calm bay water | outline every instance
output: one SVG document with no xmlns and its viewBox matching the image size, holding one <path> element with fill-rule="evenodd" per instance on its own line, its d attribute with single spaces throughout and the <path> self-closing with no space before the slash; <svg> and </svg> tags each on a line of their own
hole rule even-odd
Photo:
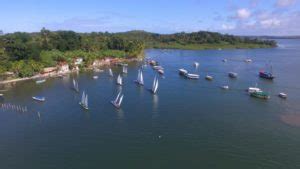
<svg viewBox="0 0 300 169">
<path fill-rule="evenodd" d="M 38 85 L 33 81 L 21 82 L 4 93 L 6 98 L 1 102 L 19 105 L 28 106 L 28 112 L 22 113 L 0 108 L 0 169 L 45 169 L 62 168 L 67 169 L 100 168 L 193 168 L 228 169 L 236 168 L 251 169 L 284 169 L 291 169 L 300 168 L 300 128 L 298 122 L 281 119 L 291 115 L 295 119 L 300 118 L 300 40 L 278 40 L 280 47 L 273 49 L 188 51 L 190 50 L 147 50 L 145 55 L 160 62 L 165 69 L 165 78 L 160 78 L 158 94 L 154 96 L 146 89 L 151 87 L 155 73 L 149 66 L 144 69 L 145 87 L 137 87 L 133 82 L 137 75 L 140 63 L 133 63 L 129 65 L 128 74 L 124 76 L 124 86 L 121 88 L 124 94 L 122 109 L 117 110 L 108 102 L 115 98 L 120 88 L 115 85 L 115 78 L 108 77 L 108 72 L 98 73 L 99 79 L 95 80 L 91 78 L 95 73 L 82 73 L 68 77 L 48 79 L 46 83 Z M 90 111 L 84 111 L 78 104 L 81 96 L 70 89 L 73 77 L 78 79 L 80 89 L 88 92 Z M 245 89 L 256 84 L 261 88 L 271 94 L 271 99 L 267 101 L 251 98 L 245 93 Z M 265 67 L 266 63 L 272 63 L 274 74 L 278 77 L 272 82 L 260 79 L 256 75 L 260 69 Z M 191 72 L 200 73 L 200 80 L 186 80 L 178 75 L 178 68 L 185 68 Z M 43 103 L 34 102 L 31 97 L 36 95 L 45 96 L 47 100 Z M 236 80 L 229 79 L 226 73 L 230 71 L 238 72 L 239 76 Z M 276 96 L 280 91 L 288 94 L 288 100 L 282 100 Z M 229 85 L 231 89 L 227 91 L 220 90 L 220 85 Z M 207 75 L 215 76 L 213 81 L 207 81 L 203 78 Z M 197 70 L 193 66 L 194 61 L 200 62 L 200 66 Z M 122 70 L 118 67 L 113 67 L 115 75 Z M 245 58 L 251 58 L 254 63 L 244 63 Z M 225 58 L 229 59 L 227 63 L 221 62 Z M 42 115 L 39 119 L 37 111 Z"/>
</svg>

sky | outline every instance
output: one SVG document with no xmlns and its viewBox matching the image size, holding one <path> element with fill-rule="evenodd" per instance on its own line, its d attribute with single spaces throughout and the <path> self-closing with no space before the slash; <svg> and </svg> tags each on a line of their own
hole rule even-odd
<svg viewBox="0 0 300 169">
<path fill-rule="evenodd" d="M 51 30 L 72 30 L 78 32 L 122 32 L 132 30 L 144 30 L 146 31 L 165 34 L 179 32 L 212 31 L 237 35 L 300 35 L 300 0 L 198 0 L 0 0 L 0 28 L 4 33 L 8 33 L 17 31 L 28 32 L 35 32 L 39 31 L 44 27 Z"/>
</svg>

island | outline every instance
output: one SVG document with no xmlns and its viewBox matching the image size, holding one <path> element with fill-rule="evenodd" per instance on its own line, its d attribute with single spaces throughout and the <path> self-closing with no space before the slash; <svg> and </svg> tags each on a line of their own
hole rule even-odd
<svg viewBox="0 0 300 169">
<path fill-rule="evenodd" d="M 117 33 L 101 32 L 81 33 L 77 33 L 73 31 L 51 31 L 44 28 L 39 32 L 28 33 L 24 32 L 19 32 L 4 34 L 0 34 L 0 83 L 11 82 L 21 79 L 20 80 L 67 73 L 88 68 L 96 68 L 105 65 L 109 65 L 113 63 L 123 62 L 140 59 L 142 58 L 144 49 L 154 48 L 167 49 L 193 49 L 197 50 L 206 49 L 248 48 L 268 48 L 276 46 L 276 41 L 257 38 L 243 37 L 204 31 L 190 33 L 160 34 L 141 31 L 133 31 Z"/>
</svg>

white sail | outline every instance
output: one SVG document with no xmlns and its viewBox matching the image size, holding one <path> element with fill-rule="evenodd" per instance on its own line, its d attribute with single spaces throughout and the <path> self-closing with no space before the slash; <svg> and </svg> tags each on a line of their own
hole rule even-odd
<svg viewBox="0 0 300 169">
<path fill-rule="evenodd" d="M 114 103 L 117 103 L 119 99 L 121 92 L 119 92 L 115 100 L 114 99 Z"/>
<path fill-rule="evenodd" d="M 139 83 L 143 85 L 144 83 L 143 77 L 142 70 L 140 70 L 140 76 Z"/>
<path fill-rule="evenodd" d="M 155 77 L 152 88 L 152 92 L 155 94 L 157 92 L 158 86 L 158 79 L 159 78 Z"/>
<path fill-rule="evenodd" d="M 76 90 L 75 85 L 76 87 L 76 82 L 74 78 L 73 81 L 73 86 Z"/>
<path fill-rule="evenodd" d="M 84 106 L 87 107 L 88 107 L 88 95 L 86 95 L 85 98 Z"/>
<path fill-rule="evenodd" d="M 111 67 L 109 70 L 109 74 L 112 78 L 113 77 L 113 73 Z"/>
<path fill-rule="evenodd" d="M 156 80 L 156 76 L 155 76 L 152 87 L 152 91 L 154 91 Z"/>
<path fill-rule="evenodd" d="M 156 78 L 155 88 L 154 89 L 153 93 L 156 93 L 158 88 L 158 79 Z"/>
<path fill-rule="evenodd" d="M 123 73 L 127 73 L 127 67 L 125 66 L 123 66 L 123 70 L 122 71 Z"/>
<path fill-rule="evenodd" d="M 119 100 L 117 104 L 120 108 L 123 98 L 124 95 L 122 95 Z"/>
<path fill-rule="evenodd" d="M 82 96 L 81 100 L 81 104 L 84 104 L 85 100 L 85 93 L 84 90 Z"/>
<path fill-rule="evenodd" d="M 117 84 L 122 85 L 122 78 L 119 73 L 117 80 Z"/>
</svg>

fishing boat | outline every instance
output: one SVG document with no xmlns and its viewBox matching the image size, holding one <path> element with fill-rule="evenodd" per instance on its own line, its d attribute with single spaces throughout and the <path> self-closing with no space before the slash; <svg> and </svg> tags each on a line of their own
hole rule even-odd
<svg viewBox="0 0 300 169">
<path fill-rule="evenodd" d="M 158 78 L 155 76 L 152 87 L 151 91 L 154 95 L 155 94 L 157 93 L 158 85 Z"/>
<path fill-rule="evenodd" d="M 45 101 L 45 97 L 33 96 L 32 99 L 37 101 L 44 102 Z"/>
<path fill-rule="evenodd" d="M 197 74 L 186 73 L 185 76 L 186 77 L 189 79 L 199 79 L 200 76 Z"/>
<path fill-rule="evenodd" d="M 36 84 L 40 84 L 46 82 L 46 79 L 39 79 L 41 80 L 37 80 L 36 83 Z"/>
<path fill-rule="evenodd" d="M 164 70 L 160 69 L 161 70 L 157 70 L 158 73 L 162 75 L 164 74 Z"/>
<path fill-rule="evenodd" d="M 230 78 L 237 78 L 238 74 L 234 72 L 229 72 L 228 75 Z"/>
<path fill-rule="evenodd" d="M 213 80 L 213 77 L 209 75 L 208 74 L 205 78 L 207 80 L 211 80 L 209 81 Z"/>
<path fill-rule="evenodd" d="M 262 99 L 269 99 L 270 97 L 268 94 L 268 93 L 261 91 L 258 91 L 250 93 L 250 96 Z"/>
<path fill-rule="evenodd" d="M 122 82 L 122 78 L 120 74 L 119 74 L 117 78 L 117 85 L 122 85 L 123 83 Z"/>
<path fill-rule="evenodd" d="M 270 80 L 272 80 L 276 77 L 273 75 L 272 67 L 271 65 L 270 70 L 271 68 L 270 72 L 269 72 L 262 70 L 259 72 L 259 77 Z"/>
<path fill-rule="evenodd" d="M 140 68 L 138 71 L 138 76 L 136 80 L 134 82 L 138 84 L 139 85 L 144 85 L 144 83 L 142 71 Z"/>
<path fill-rule="evenodd" d="M 113 73 L 111 68 L 109 68 L 109 76 L 112 77 L 113 77 Z"/>
<path fill-rule="evenodd" d="M 78 83 L 74 78 L 73 81 L 73 89 L 77 92 L 79 92 L 79 88 Z"/>
<path fill-rule="evenodd" d="M 279 97 L 285 99 L 287 98 L 287 94 L 282 92 L 278 94 Z"/>
<path fill-rule="evenodd" d="M 221 89 L 228 90 L 229 90 L 229 86 L 227 85 L 223 85 L 225 86 L 221 86 Z"/>
<path fill-rule="evenodd" d="M 84 93 L 86 92 L 83 91 L 82 97 L 80 102 L 79 103 L 84 109 L 88 110 L 89 109 L 88 106 L 88 95 Z"/>
<path fill-rule="evenodd" d="M 188 71 L 184 69 L 180 68 L 182 69 L 179 69 L 179 73 L 180 75 L 184 75 L 188 74 Z"/>
<path fill-rule="evenodd" d="M 115 100 L 111 101 L 111 102 L 115 107 L 119 109 L 121 106 L 121 105 L 123 98 L 124 95 L 122 94 L 121 96 L 121 92 L 119 92 Z"/>
<path fill-rule="evenodd" d="M 194 62 L 194 65 L 196 68 L 199 67 L 199 63 L 198 62 Z"/>
<path fill-rule="evenodd" d="M 123 66 L 122 69 L 122 73 L 123 73 L 127 74 L 128 72 L 127 66 Z"/>
</svg>

